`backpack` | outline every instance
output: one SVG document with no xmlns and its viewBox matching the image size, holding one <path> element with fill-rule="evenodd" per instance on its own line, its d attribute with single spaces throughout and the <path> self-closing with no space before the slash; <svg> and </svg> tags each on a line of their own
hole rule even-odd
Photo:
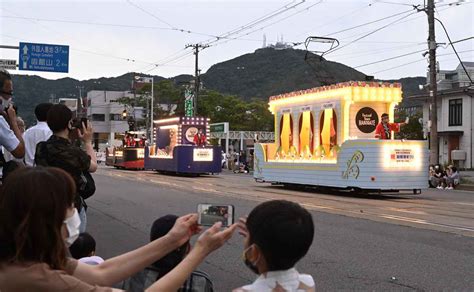
<svg viewBox="0 0 474 292">
<path fill-rule="evenodd" d="M 78 188 L 78 192 L 84 201 L 85 200 L 89 198 L 95 193 L 96 189 L 95 182 L 92 176 L 89 171 L 83 171 L 80 175 L 80 176 L 76 183 Z"/>
</svg>

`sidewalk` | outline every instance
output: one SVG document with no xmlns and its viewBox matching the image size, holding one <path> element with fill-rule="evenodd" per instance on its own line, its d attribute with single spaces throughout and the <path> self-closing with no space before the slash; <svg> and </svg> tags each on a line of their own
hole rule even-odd
<svg viewBox="0 0 474 292">
<path fill-rule="evenodd" d="M 456 188 L 459 190 L 474 191 L 474 171 L 469 170 L 467 171 L 461 171 L 459 172 L 461 177 L 461 182 L 459 186 Z"/>
</svg>

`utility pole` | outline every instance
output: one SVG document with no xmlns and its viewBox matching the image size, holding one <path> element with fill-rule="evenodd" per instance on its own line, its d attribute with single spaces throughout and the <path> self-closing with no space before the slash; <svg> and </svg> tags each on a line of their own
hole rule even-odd
<svg viewBox="0 0 474 292">
<path fill-rule="evenodd" d="M 195 84 L 193 103 L 193 108 L 194 108 L 193 112 L 193 116 L 197 116 L 197 104 L 199 91 L 200 83 L 200 79 L 199 74 L 200 76 L 200 71 L 198 67 L 198 61 L 199 49 L 204 49 L 208 47 L 209 47 L 209 45 L 195 44 L 189 44 L 184 47 L 187 48 L 192 47 L 194 51 L 195 59 Z"/>
<path fill-rule="evenodd" d="M 429 87 L 430 99 L 430 119 L 431 123 L 430 136 L 430 164 L 437 164 L 439 160 L 438 132 L 437 125 L 437 79 L 436 56 L 436 51 L 437 45 L 435 39 L 435 22 L 434 11 L 435 7 L 434 0 L 428 0 L 428 4 L 426 12 L 428 16 L 429 34 L 428 42 L 429 62 L 429 69 L 430 83 Z"/>
</svg>

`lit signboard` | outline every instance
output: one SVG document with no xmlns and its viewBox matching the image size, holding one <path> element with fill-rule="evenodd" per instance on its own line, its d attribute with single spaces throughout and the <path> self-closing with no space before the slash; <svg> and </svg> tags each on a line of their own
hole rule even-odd
<svg viewBox="0 0 474 292">
<path fill-rule="evenodd" d="M 202 161 L 209 162 L 213 161 L 213 149 L 201 148 L 197 148 L 193 149 L 193 161 Z"/>
</svg>

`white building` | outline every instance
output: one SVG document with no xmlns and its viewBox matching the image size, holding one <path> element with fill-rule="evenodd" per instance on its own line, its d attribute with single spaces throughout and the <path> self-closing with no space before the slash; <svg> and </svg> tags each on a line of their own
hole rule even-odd
<svg viewBox="0 0 474 292">
<path fill-rule="evenodd" d="M 111 146 L 120 146 L 122 143 L 123 134 L 129 130 L 129 125 L 127 120 L 124 120 L 122 116 L 125 106 L 117 101 L 121 98 L 127 97 L 132 98 L 134 97 L 133 93 L 126 91 L 104 91 L 95 90 L 87 92 L 87 117 L 92 123 L 94 130 L 94 142 L 100 149 L 104 149 L 107 144 Z M 136 121 L 143 120 L 145 117 L 145 109 L 141 107 L 136 107 L 133 109 L 127 108 L 127 112 L 133 115 Z"/>
<path fill-rule="evenodd" d="M 438 84 L 438 90 L 443 90 L 452 89 L 470 86 L 470 82 L 461 64 L 459 64 L 456 69 L 452 70 L 440 70 L 437 76 Z M 474 78 L 474 62 L 463 62 L 464 66 L 471 77 Z M 427 79 L 429 83 L 429 74 Z"/>
<path fill-rule="evenodd" d="M 438 79 L 437 108 L 439 147 L 439 162 L 443 164 L 448 163 L 453 163 L 463 168 L 474 168 L 474 160 L 473 137 L 474 121 L 473 117 L 474 109 L 474 86 L 470 85 L 470 81 L 460 64 L 455 70 L 449 71 L 445 70 L 441 71 Z M 427 126 L 430 114 L 430 101 L 429 94 L 414 96 L 412 98 L 423 101 L 423 120 Z M 463 62 L 471 78 L 474 79 L 474 62 Z M 430 129 L 426 128 L 427 132 Z"/>
</svg>

